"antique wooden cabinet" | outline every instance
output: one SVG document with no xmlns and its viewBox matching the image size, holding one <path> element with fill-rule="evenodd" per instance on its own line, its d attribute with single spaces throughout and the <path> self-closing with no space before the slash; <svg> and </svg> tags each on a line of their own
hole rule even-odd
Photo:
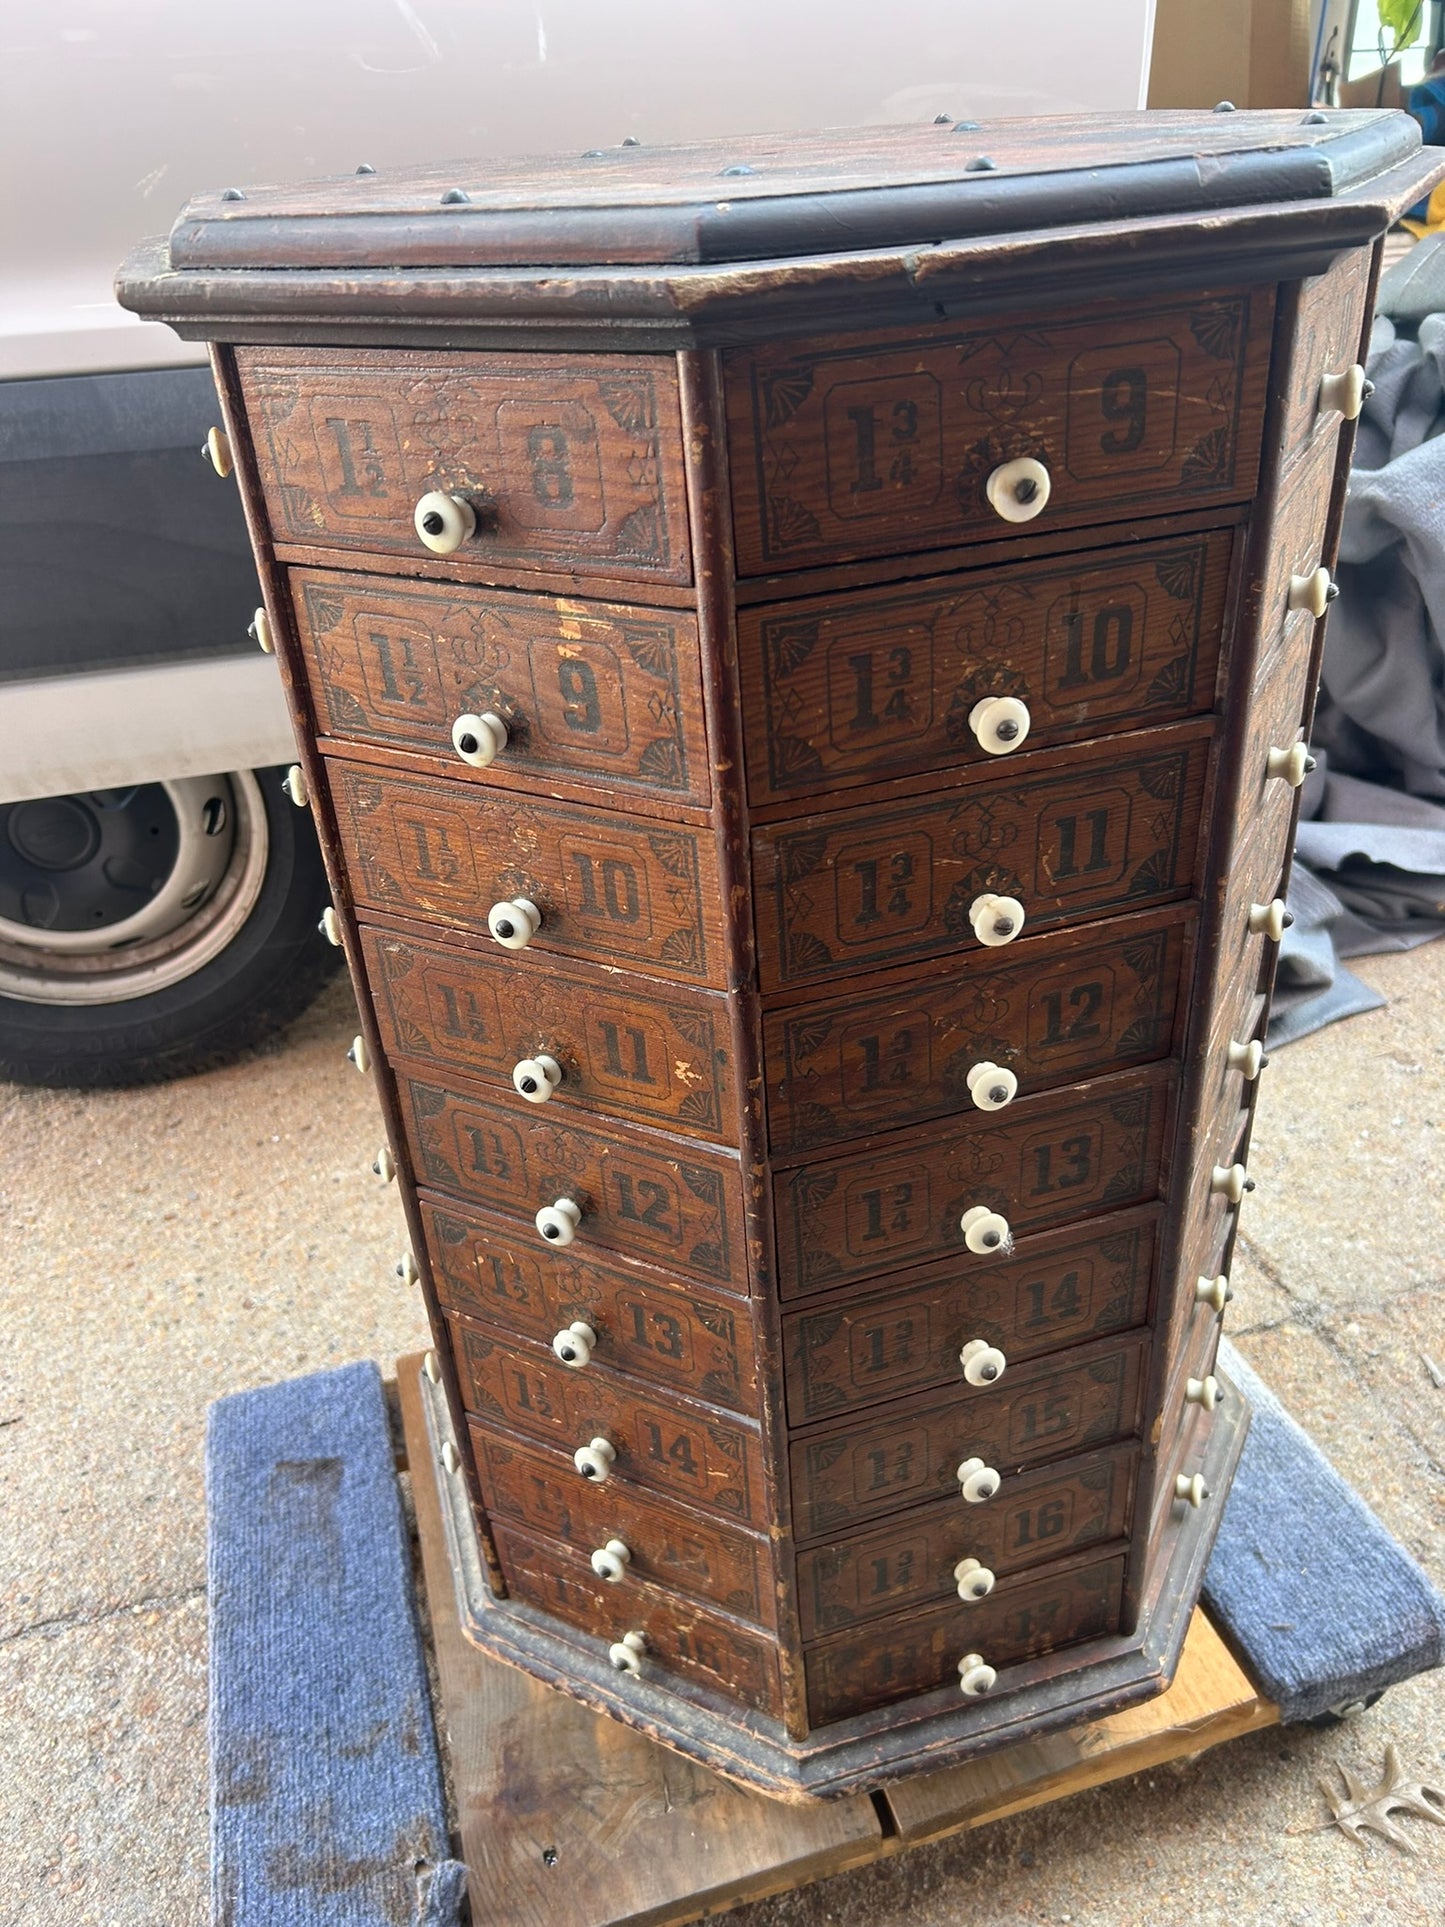
<svg viewBox="0 0 1445 1927">
<path fill-rule="evenodd" d="M 1261 1048 L 1380 235 L 1442 172 L 1403 115 L 1220 112 L 1050 122 L 957 123 L 576 156 L 204 195 L 121 278 L 127 303 L 212 342 L 225 419 L 211 453 L 241 483 L 266 596 L 256 634 L 280 655 L 301 746 L 292 792 L 316 813 L 363 1020 L 355 1057 L 375 1075 L 409 1223 L 449 1425 L 444 1457 L 488 1574 L 471 1631 L 500 1656 L 750 1784 L 792 1796 L 849 1791 L 1147 1696 L 1171 1676 L 1248 1415 L 1214 1367 Z"/>
</svg>

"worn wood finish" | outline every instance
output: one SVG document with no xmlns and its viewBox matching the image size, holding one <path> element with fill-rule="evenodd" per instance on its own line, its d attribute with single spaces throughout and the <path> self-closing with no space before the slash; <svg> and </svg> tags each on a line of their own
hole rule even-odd
<svg viewBox="0 0 1445 1927">
<path fill-rule="evenodd" d="M 1129 1525 L 1138 1446 L 1132 1443 L 1015 1475 L 1001 1494 L 991 1503 L 962 1509 L 952 1497 L 911 1511 L 903 1520 L 804 1551 L 798 1563 L 804 1636 L 810 1639 L 917 1607 L 957 1598 L 956 1565 L 968 1557 L 1000 1577 L 1125 1536 Z"/>
<path fill-rule="evenodd" d="M 947 1494 L 959 1495 L 958 1465 L 977 1456 L 1006 1480 L 1019 1470 L 1129 1436 L 1138 1421 L 1147 1339 L 1139 1336 L 1113 1338 L 1013 1368 L 999 1383 L 878 1409 L 806 1431 L 790 1448 L 797 1532 L 804 1543 Z"/>
<path fill-rule="evenodd" d="M 748 779 L 752 801 L 832 792 L 847 784 L 986 759 L 968 720 L 976 702 L 1004 695 L 1025 701 L 1031 718 L 1027 742 L 1036 749 L 1106 730 L 1173 721 L 1211 708 L 1231 554 L 1231 532 L 1218 530 L 1047 561 L 1017 561 L 911 587 L 746 608 L 739 621 L 739 644 L 748 709 Z"/>
<path fill-rule="evenodd" d="M 710 788 L 695 621 L 686 613 L 482 590 L 441 583 L 413 586 L 349 573 L 292 570 L 291 589 L 320 727 L 324 735 L 424 754 L 489 787 L 566 781 L 707 805 Z M 463 714 L 499 714 L 508 728 L 508 743 L 485 772 L 465 764 L 452 746 L 453 723 Z"/>
<path fill-rule="evenodd" d="M 878 1276 L 922 1261 L 951 1256 L 965 1274 L 982 1270 L 996 1259 L 966 1247 L 960 1221 L 964 1212 L 981 1205 L 1004 1216 L 1014 1237 L 1157 1196 L 1170 1107 L 1173 1067 L 1163 1066 L 1014 1102 L 1004 1113 L 980 1114 L 890 1137 L 851 1154 L 781 1172 L 774 1184 L 779 1233 L 779 1288 L 785 1300 Z"/>
<path fill-rule="evenodd" d="M 795 1426 L 919 1391 L 961 1383 L 960 1349 L 977 1338 L 1002 1350 L 1010 1364 L 1145 1323 L 1155 1271 L 1157 1212 L 1151 1208 L 1021 1239 L 1005 1262 L 952 1259 L 908 1274 L 905 1280 L 872 1291 L 850 1286 L 784 1318 L 789 1416 Z"/>
<path fill-rule="evenodd" d="M 754 832 L 754 868 L 760 959 L 765 991 L 840 978 L 876 966 L 960 952 L 991 965 L 1002 960 L 977 937 L 968 912 L 984 893 L 1011 897 L 1023 905 L 1023 931 L 1031 934 L 1064 922 L 1176 899 L 1192 884 L 1210 737 L 1208 725 L 1190 724 L 1133 738 L 1122 762 L 1119 745 L 1105 738 L 1071 754 L 1048 752 L 1019 764 L 1006 787 L 977 780 L 897 800 L 888 797 Z"/>
<path fill-rule="evenodd" d="M 488 939 L 487 916 L 493 904 L 522 897 L 541 911 L 541 923 L 526 953 L 507 953 L 524 975 L 549 953 L 606 963 L 627 962 L 656 975 L 699 984 L 722 983 L 721 918 L 715 867 L 705 860 L 704 839 L 692 828 L 628 821 L 611 811 L 531 803 L 523 820 L 510 796 L 483 794 L 459 782 L 412 780 L 330 757 L 325 764 L 352 887 L 362 907 L 427 919 Z"/>
<path fill-rule="evenodd" d="M 261 483 L 274 539 L 366 552 L 373 562 L 394 552 L 413 560 L 426 554 L 411 520 L 419 497 L 436 490 L 477 498 L 479 527 L 466 552 L 499 571 L 538 566 L 687 582 L 691 573 L 675 376 L 654 359 L 595 357 L 542 361 L 530 357 L 240 349 L 235 360 L 256 446 Z M 445 579 L 447 558 L 436 557 L 432 573 Z"/>
<path fill-rule="evenodd" d="M 519 1061 L 548 1053 L 562 1069 L 547 1115 L 603 1115 L 683 1130 L 719 1143 L 736 1143 L 737 1125 L 727 1006 L 722 998 L 632 982 L 619 986 L 613 972 L 550 962 L 545 972 L 531 969 L 494 947 L 431 942 L 364 923 L 360 931 L 382 1032 L 390 1055 L 443 1070 L 454 1068 L 512 1103 L 514 1070 Z"/>
<path fill-rule="evenodd" d="M 1339 405 L 1361 347 L 1372 272 L 1356 252 L 1441 171 L 1398 118 L 1327 118 L 1311 133 L 1237 115 L 1107 129 L 1045 128 L 960 162 L 972 127 L 783 142 L 723 200 L 696 154 L 621 153 L 489 176 L 473 200 L 362 176 L 304 205 L 281 191 L 199 209 L 145 300 L 213 334 L 239 476 L 437 1344 L 428 1420 L 448 1465 L 440 1497 L 472 1636 L 541 1679 L 756 1787 L 830 1797 L 1043 1735 L 1160 1690 L 1176 1661 L 1247 1415 L 1232 1393 L 1209 1415 L 1186 1392 L 1210 1365 L 1220 1322 L 1192 1285 L 1228 1265 L 1239 1213 L 1209 1177 L 1246 1154 L 1256 1092 L 1227 1048 L 1262 1032 L 1274 946 L 1247 918 L 1282 882 L 1297 801 L 1264 764 L 1308 725 L 1323 629 L 1298 585 L 1333 554 L 1350 440 Z M 432 486 L 465 498 L 480 526 L 443 558 L 419 547 L 411 509 Z M 505 716 L 510 739 L 484 771 L 450 748 L 463 708 Z M 518 896 L 542 915 L 525 951 L 485 935 L 489 908 Z M 961 1633 L 999 1674 L 985 1700 L 964 1700 L 953 1672 Z M 521 1056 L 547 1053 L 562 1071 L 547 1108 L 511 1080 Z M 967 713 L 985 695 L 1021 701 L 987 756 Z M 994 1590 L 961 1598 L 948 1560 L 988 1554 Z M 1026 457 L 1034 496 L 984 486 L 998 464 Z M 1211 1487 L 1198 1511 L 1172 1497 L 1181 1465 Z M 618 1629 L 635 1633 L 636 1673 L 608 1657 Z M 999 1490 L 957 1477 L 970 1456 L 996 1468 Z"/>
<path fill-rule="evenodd" d="M 990 971 L 981 957 L 964 973 L 954 959 L 929 971 L 910 966 L 872 980 L 873 987 L 766 1013 L 764 1027 L 770 1134 L 775 1156 L 787 1156 L 884 1127 L 977 1109 L 967 1077 L 974 1066 L 988 1061 L 1015 1073 L 1022 1096 L 1169 1053 L 1173 1045 L 1177 995 L 1189 931 L 1187 912 L 1172 910 L 1072 928 L 999 951 L 1001 963 Z"/>
<path fill-rule="evenodd" d="M 913 328 L 902 338 L 845 336 L 726 356 L 731 434 L 740 455 L 734 469 L 734 511 L 741 575 L 997 534 L 999 519 L 983 492 L 991 471 L 1021 456 L 1044 462 L 1054 488 L 1040 518 L 1054 528 L 1206 500 L 1224 502 L 1251 494 L 1257 466 L 1273 307 L 1269 292 L 1220 288 L 1186 302 L 1147 302 L 1061 323 L 1032 314 L 1000 315 L 988 328 Z"/>
</svg>

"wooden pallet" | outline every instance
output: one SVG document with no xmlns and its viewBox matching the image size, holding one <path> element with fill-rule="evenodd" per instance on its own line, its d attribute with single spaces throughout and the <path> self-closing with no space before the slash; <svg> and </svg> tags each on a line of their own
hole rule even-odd
<svg viewBox="0 0 1445 1927">
<path fill-rule="evenodd" d="M 1260 1697 L 1202 1611 L 1195 1614 L 1171 1691 L 1117 1715 L 866 1795 L 800 1807 L 748 1793 L 488 1656 L 469 1642 L 461 1629 L 420 1389 L 420 1357 L 398 1362 L 398 1383 L 440 1693 L 439 1724 L 469 1877 L 473 1927 L 673 1927 L 1112 1780 L 1193 1754 L 1278 1720 L 1278 1708 Z"/>
</svg>

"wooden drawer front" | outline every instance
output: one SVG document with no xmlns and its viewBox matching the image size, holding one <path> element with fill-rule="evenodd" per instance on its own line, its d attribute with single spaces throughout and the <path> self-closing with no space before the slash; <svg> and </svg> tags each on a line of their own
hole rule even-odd
<svg viewBox="0 0 1445 1927">
<path fill-rule="evenodd" d="M 496 1545 L 510 1595 L 595 1636 L 605 1649 L 631 1631 L 643 1633 L 646 1643 L 641 1676 L 652 1679 L 665 1672 L 677 1673 L 730 1699 L 779 1717 L 782 1709 L 776 1650 L 772 1640 L 696 1605 L 639 1583 L 629 1587 L 614 1586 L 596 1577 L 586 1560 L 556 1542 L 548 1543 L 502 1526 L 495 1531 Z"/>
<path fill-rule="evenodd" d="M 741 611 L 738 620 L 742 683 L 748 723 L 748 778 L 753 801 L 831 791 L 840 783 L 990 761 L 968 726 L 970 711 L 981 698 L 1002 694 L 1025 700 L 1032 718 L 1028 742 L 1035 749 L 1104 729 L 1166 722 L 1211 708 L 1233 537 L 1223 530 L 1053 560 L 1017 563 L 903 590 L 891 589 Z"/>
<path fill-rule="evenodd" d="M 1055 773 L 1035 776 L 1026 761 L 992 782 L 760 828 L 753 837 L 760 968 L 765 989 L 852 976 L 862 968 L 964 950 L 983 967 L 997 968 L 1003 959 L 980 944 L 968 919 L 971 902 L 984 892 L 1014 896 L 1025 907 L 1025 937 L 1070 919 L 1141 907 L 1185 895 L 1191 883 L 1209 744 L 1207 729 L 1187 724 L 1188 735 L 1156 733 L 1092 744 Z"/>
<path fill-rule="evenodd" d="M 989 971 L 981 958 L 966 974 L 898 975 L 869 995 L 852 994 L 764 1015 L 770 1135 L 776 1152 L 805 1150 L 882 1128 L 975 1109 L 966 1079 L 973 1065 L 990 1061 L 1015 1073 L 1022 1096 L 1165 1054 L 1172 1046 L 1187 914 L 1174 911 L 1072 930 L 999 954 L 1009 962 Z"/>
<path fill-rule="evenodd" d="M 1337 461 L 1335 437 L 1320 441 L 1292 471 L 1288 491 L 1275 498 L 1259 611 L 1260 648 L 1257 681 L 1268 675 L 1276 656 L 1283 650 L 1310 656 L 1317 620 L 1308 607 L 1291 609 L 1289 599 L 1292 578 L 1312 575 L 1326 561 L 1325 538 Z"/>
<path fill-rule="evenodd" d="M 1139 1447 L 1131 1444 L 1016 1477 L 990 1504 L 968 1507 L 947 1499 L 916 1510 L 904 1526 L 889 1525 L 834 1545 L 824 1545 L 802 1553 L 798 1562 L 799 1603 L 803 1638 L 810 1639 L 899 1611 L 958 1600 L 955 1565 L 971 1556 L 1000 1579 L 1046 1561 L 1122 1538 L 1128 1529 Z"/>
<path fill-rule="evenodd" d="M 1360 247 L 1340 256 L 1328 272 L 1301 283 L 1280 443 L 1286 470 L 1307 451 L 1317 436 L 1329 439 L 1332 446 L 1343 419 L 1337 411 L 1320 409 L 1320 383 L 1325 374 L 1340 373 L 1362 360 L 1372 250 Z"/>
<path fill-rule="evenodd" d="M 1255 485 L 1273 306 L 1271 292 L 1217 293 L 1043 326 L 1035 313 L 888 337 L 854 336 L 726 354 L 737 564 L 742 575 L 1000 537 L 1011 532 L 987 502 L 984 483 L 995 466 L 1023 455 L 1043 461 L 1053 482 L 1048 506 L 1019 535 L 1249 496 Z"/>
<path fill-rule="evenodd" d="M 644 1139 L 614 1126 L 607 1136 L 529 1115 L 511 1114 L 486 1101 L 412 1077 L 398 1079 L 400 1106 L 415 1166 L 422 1181 L 460 1198 L 524 1217 L 539 1252 L 551 1249 L 532 1224 L 537 1210 L 568 1197 L 583 1207 L 574 1245 L 563 1248 L 587 1262 L 599 1248 L 747 1290 L 741 1187 L 736 1160 L 701 1144 L 691 1147 Z"/>
<path fill-rule="evenodd" d="M 561 778 L 706 804 L 710 794 L 696 623 L 691 615 L 434 584 L 414 586 L 352 575 L 292 571 L 293 604 L 321 734 L 441 757 L 455 774 L 490 784 L 516 777 L 537 784 Z M 508 725 L 508 742 L 489 771 L 473 771 L 454 751 L 451 732 L 458 715 L 490 711 L 500 714 Z"/>
<path fill-rule="evenodd" d="M 1125 1559 L 1122 1554 L 1045 1576 L 1024 1576 L 1000 1585 L 980 1603 L 956 1601 L 935 1611 L 823 1642 L 804 1651 L 810 1721 L 821 1726 L 946 1685 L 959 1687 L 958 1662 L 966 1653 L 977 1652 L 996 1670 L 1079 1641 L 1113 1633 L 1120 1628 Z"/>
<path fill-rule="evenodd" d="M 1012 1368 L 1001 1383 L 977 1391 L 964 1385 L 944 1397 L 859 1417 L 791 1444 L 790 1457 L 796 1526 L 801 1539 L 832 1536 L 849 1526 L 948 1494 L 957 1502 L 961 1515 L 976 1510 L 960 1497 L 956 1467 L 976 1455 L 1005 1478 L 997 1503 L 1008 1498 L 1008 1478 L 1022 1468 L 1129 1436 L 1137 1428 L 1147 1338 L 1137 1337 Z"/>
<path fill-rule="evenodd" d="M 858 1153 L 779 1174 L 773 1181 L 781 1294 L 786 1299 L 947 1256 L 967 1279 L 992 1261 L 967 1250 L 959 1224 L 964 1211 L 979 1203 L 1003 1214 L 1016 1237 L 1101 1210 L 1148 1201 L 1157 1195 L 1173 1071 L 1166 1065 L 1014 1103 L 1003 1112 L 957 1119 L 945 1130 L 899 1134 L 896 1150 Z"/>
<path fill-rule="evenodd" d="M 572 570 L 681 583 L 690 579 L 680 420 L 673 358 L 545 355 L 425 354 L 405 350 L 240 349 L 235 357 L 251 423 L 262 490 L 275 542 L 391 555 L 430 573 L 447 576 L 458 562 L 491 567 Z M 412 522 L 415 503 L 433 489 L 485 498 L 493 513 L 454 557 L 434 556 L 422 545 Z"/>
<path fill-rule="evenodd" d="M 1284 895 L 1284 869 L 1289 843 L 1278 822 L 1268 821 L 1256 826 L 1259 834 L 1245 834 L 1230 855 L 1220 930 L 1219 981 L 1248 983 L 1258 989 L 1273 964 L 1278 946 L 1266 933 L 1250 930 L 1249 914 L 1254 904 L 1266 907 Z M 1293 809 L 1292 795 L 1286 791 L 1285 809 Z"/>
<path fill-rule="evenodd" d="M 696 1409 L 662 1401 L 499 1342 L 452 1314 L 447 1320 L 452 1332 L 460 1385 L 467 1410 L 481 1419 L 504 1424 L 571 1454 L 597 1436 L 608 1437 L 617 1456 L 610 1478 L 677 1497 L 744 1522 L 763 1523 L 761 1450 L 756 1433 Z M 573 1467 L 571 1478 L 580 1486 L 587 1482 Z"/>
<path fill-rule="evenodd" d="M 598 1338 L 587 1376 L 621 1371 L 750 1415 L 756 1411 L 757 1389 L 751 1318 L 746 1304 L 668 1280 L 655 1272 L 575 1259 L 571 1250 L 555 1254 L 536 1240 L 524 1245 L 513 1227 L 460 1214 L 424 1198 L 420 1201 L 436 1293 L 445 1308 L 475 1316 L 509 1333 L 520 1332 L 546 1345 L 575 1321 L 588 1323 Z"/>
<path fill-rule="evenodd" d="M 650 827 L 614 812 L 516 799 L 451 782 L 406 778 L 327 758 L 339 832 L 354 893 L 363 905 L 382 911 L 432 918 L 481 936 L 489 944 L 487 913 L 499 901 L 524 896 L 540 909 L 543 919 L 529 949 L 638 968 L 659 976 L 694 982 L 724 982 L 720 905 L 710 836 L 683 826 Z M 520 974 L 534 975 L 535 959 L 501 950 Z"/>
<path fill-rule="evenodd" d="M 1281 862 L 1286 849 L 1297 794 L 1284 779 L 1268 775 L 1268 755 L 1271 748 L 1289 749 L 1300 739 L 1309 692 L 1311 655 L 1311 627 L 1294 633 L 1289 650 L 1275 655 L 1250 696 L 1248 721 L 1241 756 L 1240 795 L 1237 819 L 1250 841 L 1264 850 L 1272 849 Z"/>
<path fill-rule="evenodd" d="M 361 939 L 378 1023 L 391 1056 L 458 1071 L 486 1082 L 508 1108 L 536 1115 L 515 1090 L 511 1076 L 518 1061 L 545 1051 L 563 1067 L 549 1113 L 591 1112 L 680 1128 L 692 1135 L 735 1144 L 737 1116 L 726 1005 L 719 995 L 669 992 L 633 980 L 620 989 L 616 973 L 548 965 L 532 969 L 494 946 L 465 948 L 425 942 L 363 925 Z"/>
<path fill-rule="evenodd" d="M 1219 1318 L 1203 1309 L 1189 1332 L 1179 1358 L 1172 1365 L 1161 1414 L 1154 1423 L 1160 1443 L 1158 1455 L 1160 1470 L 1151 1505 L 1150 1532 L 1153 1537 L 1161 1520 L 1177 1504 L 1182 1517 L 1185 1503 L 1175 1500 L 1175 1479 L 1192 1452 L 1196 1462 L 1188 1467 L 1189 1472 L 1196 1470 L 1211 1427 L 1211 1415 L 1202 1405 L 1185 1399 L 1186 1386 L 1190 1378 L 1202 1381 L 1214 1369 L 1221 1330 Z"/>
<path fill-rule="evenodd" d="M 1024 1239 L 1007 1262 L 964 1267 L 956 1261 L 910 1274 L 907 1282 L 863 1297 L 855 1292 L 839 1303 L 790 1314 L 783 1319 L 788 1415 L 794 1427 L 899 1396 L 944 1386 L 964 1387 L 959 1357 L 962 1346 L 978 1337 L 1001 1349 L 1012 1366 L 1028 1358 L 1145 1323 L 1156 1244 L 1157 1210 Z"/>
<path fill-rule="evenodd" d="M 768 1541 L 709 1516 L 700 1517 L 613 1478 L 597 1487 L 577 1478 L 569 1457 L 505 1440 L 474 1422 L 469 1433 L 490 1520 L 514 1523 L 568 1542 L 588 1557 L 614 1537 L 621 1538 L 632 1553 L 627 1575 L 717 1603 L 728 1611 L 767 1627 L 776 1624 L 776 1610 Z M 616 1590 L 627 1597 L 627 1579 Z"/>
</svg>

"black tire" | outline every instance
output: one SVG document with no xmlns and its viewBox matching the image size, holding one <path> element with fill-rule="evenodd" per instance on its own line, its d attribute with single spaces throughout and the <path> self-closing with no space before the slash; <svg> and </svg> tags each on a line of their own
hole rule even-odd
<svg viewBox="0 0 1445 1927">
<path fill-rule="evenodd" d="M 266 770 L 244 775 L 251 806 L 265 817 L 264 870 L 249 909 L 217 954 L 204 958 L 187 974 L 146 995 L 127 995 L 122 1001 L 48 1002 L 0 994 L 0 1074 L 18 1082 L 55 1088 L 126 1087 L 158 1082 L 214 1068 L 272 1040 L 312 1002 L 340 965 L 342 955 L 317 930 L 329 891 L 309 811 L 297 809 L 281 789 L 283 770 Z"/>
</svg>

